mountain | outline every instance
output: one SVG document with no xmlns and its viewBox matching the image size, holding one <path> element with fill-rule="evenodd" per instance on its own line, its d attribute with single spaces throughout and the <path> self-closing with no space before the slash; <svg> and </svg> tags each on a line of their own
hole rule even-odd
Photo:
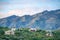
<svg viewBox="0 0 60 40">
<path fill-rule="evenodd" d="M 7 27 L 14 27 L 18 28 L 25 27 L 23 28 L 28 27 L 29 28 L 30 27 L 34 27 L 39 28 L 45 30 L 53 30 L 60 29 L 60 9 L 56 9 L 58 10 L 52 10 L 50 11 L 46 10 L 40 13 L 38 13 L 34 15 L 30 16 L 32 15 L 25 15 L 21 17 L 14 15 L 4 18 L 0 19 L 0 26 Z"/>
<path fill-rule="evenodd" d="M 13 15 L 5 18 L 0 19 L 0 26 L 7 27 L 17 27 L 17 28 L 21 27 L 25 27 L 27 23 L 28 25 L 29 22 L 29 20 L 30 22 L 33 17 L 29 15 L 25 15 L 21 17 L 14 15 Z"/>
</svg>

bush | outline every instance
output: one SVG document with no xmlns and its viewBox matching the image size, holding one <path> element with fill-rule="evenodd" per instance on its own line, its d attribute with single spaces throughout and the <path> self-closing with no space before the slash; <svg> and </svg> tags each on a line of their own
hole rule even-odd
<svg viewBox="0 0 60 40">
<path fill-rule="evenodd" d="M 5 31 L 4 33 L 4 30 L 0 30 L 0 35 L 4 35 Z"/>
</svg>

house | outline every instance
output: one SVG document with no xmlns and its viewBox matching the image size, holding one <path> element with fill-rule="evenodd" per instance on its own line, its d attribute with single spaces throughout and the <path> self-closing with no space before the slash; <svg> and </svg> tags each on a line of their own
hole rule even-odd
<svg viewBox="0 0 60 40">
<path fill-rule="evenodd" d="M 17 28 L 13 27 L 12 26 L 11 31 L 15 31 L 16 29 Z"/>
<path fill-rule="evenodd" d="M 46 36 L 52 36 L 52 34 L 50 33 L 46 33 Z"/>
<path fill-rule="evenodd" d="M 4 34 L 9 35 L 14 35 L 14 31 L 9 30 L 4 32 L 6 33 Z"/>
<path fill-rule="evenodd" d="M 6 36 L 7 35 L 14 35 L 15 33 L 16 28 L 14 27 L 10 29 L 11 30 L 5 31 Z"/>
<path fill-rule="evenodd" d="M 50 31 L 46 31 L 46 36 L 53 36 L 52 32 L 49 30 Z"/>
<path fill-rule="evenodd" d="M 29 31 L 33 31 L 33 32 L 38 30 L 35 28 L 30 28 Z"/>
</svg>

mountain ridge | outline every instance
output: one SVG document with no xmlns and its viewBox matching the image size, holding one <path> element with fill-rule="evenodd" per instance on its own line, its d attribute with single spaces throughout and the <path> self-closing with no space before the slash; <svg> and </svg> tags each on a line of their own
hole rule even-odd
<svg viewBox="0 0 60 40">
<path fill-rule="evenodd" d="M 24 27 L 22 28 L 26 27 L 28 28 L 33 27 L 33 28 L 37 27 L 35 28 L 39 27 L 40 29 L 49 30 L 54 30 L 60 28 L 60 22 L 59 24 L 60 20 L 60 9 L 56 10 L 48 11 L 46 10 L 40 13 L 38 13 L 34 15 L 25 15 L 21 17 L 14 15 L 4 18 L 0 19 L 0 26 L 1 26 L 5 27 L 3 26 L 8 27 L 13 27 L 16 26 L 14 27 L 19 28 Z"/>
</svg>

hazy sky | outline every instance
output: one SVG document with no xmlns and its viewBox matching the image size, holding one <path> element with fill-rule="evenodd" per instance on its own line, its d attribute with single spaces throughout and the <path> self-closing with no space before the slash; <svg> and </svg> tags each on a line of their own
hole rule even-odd
<svg viewBox="0 0 60 40">
<path fill-rule="evenodd" d="M 35 14 L 39 12 L 41 12 L 45 10 L 53 10 L 60 9 L 60 0 L 0 0 L 0 18 L 1 18 L 13 15 L 23 16 L 24 15 L 31 15 Z"/>
</svg>

